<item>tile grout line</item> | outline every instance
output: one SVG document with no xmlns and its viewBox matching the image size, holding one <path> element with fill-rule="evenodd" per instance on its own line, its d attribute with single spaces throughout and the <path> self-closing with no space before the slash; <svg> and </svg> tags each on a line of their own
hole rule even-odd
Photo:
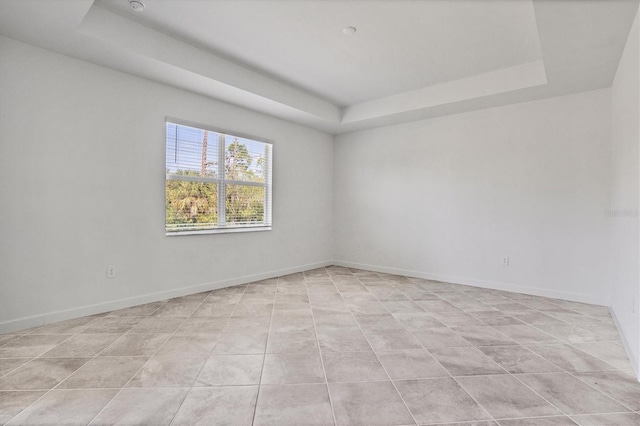
<svg viewBox="0 0 640 426">
<path fill-rule="evenodd" d="M 67 338 L 62 340 L 53 347 L 44 351 L 41 353 L 33 357 L 20 357 L 6 358 L 0 357 L 0 359 L 32 358 L 22 364 L 21 364 L 1 375 L 0 378 L 7 376 L 23 366 L 28 364 L 37 359 L 48 359 L 41 356 L 54 349 L 76 335 L 81 334 L 85 329 L 89 328 L 92 324 L 100 322 L 100 321 L 107 316 L 103 316 L 95 319 L 85 325 L 77 332 L 69 334 Z M 52 323 L 37 327 L 36 327 L 28 333 L 20 336 L 13 340 L 6 342 L 2 345 L 0 345 L 0 349 L 9 344 L 19 340 L 24 337 L 29 336 L 38 336 L 36 335 L 44 336 L 67 335 L 66 333 L 54 334 L 36 334 L 34 333 L 45 326 L 57 323 Z"/>
<path fill-rule="evenodd" d="M 435 358 L 427 348 L 417 339 L 415 337 L 405 326 L 404 324 L 399 321 L 398 322 L 401 326 L 422 348 L 425 351 L 436 361 L 447 374 L 449 374 L 449 377 L 454 380 L 467 395 L 476 402 L 477 405 L 489 416 L 491 420 L 495 421 L 495 418 L 489 413 L 487 409 L 476 400 L 473 396 L 469 394 L 466 390 L 456 379 L 451 373 L 451 372 L 442 365 L 439 360 Z M 370 292 L 373 295 L 383 308 L 397 321 L 397 320 L 391 311 L 389 311 L 387 307 L 380 301 L 376 295 Z M 392 378 L 391 380 L 390 374 L 389 377 L 393 384 L 396 389 L 396 390 L 407 407 L 407 409 L 409 409 L 408 404 L 407 406 L 406 402 L 397 388 L 397 387 L 395 383 Z M 405 294 L 405 292 L 400 289 L 392 283 L 391 283 L 393 287 L 400 291 L 405 297 L 409 297 Z M 379 275 L 378 275 L 381 279 L 388 283 L 390 283 L 390 281 Z M 354 276 L 356 276 L 363 286 L 369 290 L 365 284 L 354 274 Z M 411 411 L 412 410 L 408 410 L 414 419 L 415 421 L 415 417 Z M 363 333 L 367 339 L 368 340 L 366 334 L 363 329 L 362 331 Z M 469 420 L 472 421 L 483 421 L 478 419 L 473 419 L 475 420 Z M 416 419 L 416 424 L 421 424 L 417 421 Z M 450 327 L 445 325 L 445 327 L 449 328 Z M 372 348 L 374 351 L 375 354 L 375 349 Z M 357 317 L 356 319 L 355 317 L 356 321 L 357 323 Z M 379 361 L 381 365 L 383 364 Z M 409 300 L 411 300 L 410 297 Z M 422 308 L 421 305 L 420 308 Z M 376 356 L 377 358 L 377 353 Z M 386 373 L 386 368 L 385 371 Z"/>
<path fill-rule="evenodd" d="M 72 375 L 85 365 L 90 362 L 94 359 L 98 357 L 102 353 L 113 345 L 118 340 L 123 336 L 129 333 L 133 327 L 128 330 L 110 344 L 98 352 L 95 356 L 86 358 L 90 358 L 83 364 L 64 378 L 51 388 L 45 391 L 46 392 L 33 402 L 24 408 L 9 420 L 8 424 L 10 423 L 23 412 L 38 402 L 54 390 L 58 390 L 58 386 L 68 379 Z M 71 335 L 66 339 L 62 341 L 57 345 L 53 348 L 46 351 L 24 364 L 25 365 L 37 359 L 47 359 L 41 356 L 54 349 L 74 336 L 81 334 L 85 329 L 89 328 L 90 323 L 85 327 L 84 327 L 76 333 Z M 167 302 L 165 301 L 158 307 L 144 317 L 145 318 L 151 317 L 152 313 L 156 311 L 166 304 Z M 97 323 L 101 320 L 109 316 L 108 314 L 93 322 Z M 105 406 L 108 405 L 119 392 L 116 392 L 113 397 L 109 400 Z M 41 327 L 40 326 L 27 335 L 33 335 L 34 332 Z M 70 358 L 76 358 L 75 356 Z M 109 313 L 114 312 L 113 310 Z M 128 309 L 127 307 L 123 309 Z M 107 332 L 103 334 L 108 334 Z"/>
<path fill-rule="evenodd" d="M 178 412 L 179 412 L 186 399 L 193 389 L 198 378 L 219 342 L 219 339 L 224 331 L 224 329 L 233 316 L 242 299 L 248 287 L 249 286 L 245 285 L 239 302 L 235 304 L 235 306 L 232 310 L 230 314 L 222 327 L 221 331 L 216 339 L 216 341 L 210 350 L 204 362 L 195 376 L 194 374 L 194 380 L 188 391 L 186 393 L 180 404 L 173 415 L 168 425 L 172 425 Z M 193 314 L 203 305 L 208 298 L 215 290 L 209 291 L 207 295 L 191 314 L 187 319 L 193 318 Z M 173 335 L 167 339 L 167 341 L 171 339 Z M 162 347 L 157 350 L 159 351 Z M 135 373 L 133 377 L 131 378 L 135 377 Z M 180 327 L 175 331 L 177 331 Z"/>
<path fill-rule="evenodd" d="M 164 346 L 176 333 L 179 328 L 187 321 L 189 317 L 186 317 L 180 324 L 168 337 L 158 348 L 154 353 L 150 355 L 146 362 L 139 368 L 110 400 L 105 405 L 87 424 L 88 425 L 92 423 L 103 411 L 121 394 L 123 390 L 127 389 L 127 386 L 131 381 L 144 367 Z M 165 301 L 165 302 L 155 310 L 146 316 L 145 318 L 149 318 L 157 311 L 169 301 Z M 138 333 L 131 333 L 135 326 L 122 335 L 134 334 Z M 208 295 L 197 305 L 196 310 L 200 307 Z M 187 390 L 178 408 L 182 405 L 182 403 L 188 394 Z"/>
<path fill-rule="evenodd" d="M 338 289 L 339 295 L 349 310 L 349 313 L 358 326 L 358 328 L 371 348 L 371 350 L 384 371 L 393 387 L 400 399 L 403 403 L 407 411 L 414 421 L 415 426 L 419 424 L 415 416 L 402 396 L 396 385 L 387 370 L 384 366 L 369 339 L 364 331 L 361 326 L 352 310 L 346 302 L 339 288 Z M 352 276 L 366 289 L 366 287 L 358 277 L 350 271 Z M 371 294 L 367 288 L 367 292 L 375 297 L 372 293 Z"/>
<path fill-rule="evenodd" d="M 510 376 L 530 390 L 536 395 L 546 402 L 552 407 L 558 410 L 559 412 L 568 417 L 565 412 L 558 407 L 550 401 L 531 388 L 520 380 L 513 374 L 501 365 L 489 357 L 486 357 L 493 362 L 498 366 L 504 370 L 506 374 Z M 463 388 L 474 400 L 479 405 L 488 412 L 488 410 L 484 408 L 484 406 L 477 401 L 455 377 L 453 378 L 459 386 Z M 522 347 L 527 350 L 529 349 L 520 344 L 513 339 L 490 326 L 492 330 L 493 330 L 501 334 L 519 344 L 517 345 L 512 345 Z M 460 336 L 472 345 L 475 349 L 480 350 L 473 343 L 469 341 L 462 336 Z M 499 422 L 494 416 L 489 413 L 489 414 L 495 422 L 499 424 Z M 450 330 L 455 333 L 455 330 Z M 473 376 L 465 376 L 468 377 L 475 377 Z M 485 322 L 479 319 L 481 322 Z M 456 335 L 460 335 L 457 332 Z M 429 350 L 425 348 L 425 350 Z"/>
<path fill-rule="evenodd" d="M 560 411 L 561 413 L 567 417 L 569 417 L 569 415 L 567 414 L 562 410 L 554 404 L 541 395 L 536 391 L 528 386 L 527 384 L 522 382 L 515 374 L 511 373 L 503 367 L 502 366 L 498 364 L 490 358 L 488 356 L 488 358 L 501 368 L 509 375 L 513 376 L 517 381 L 521 383 L 526 387 L 531 390 L 534 394 L 538 396 L 543 400 L 549 404 L 553 407 Z M 471 377 L 488 376 L 492 376 L 490 375 L 470 375 L 468 376 L 452 376 L 452 377 L 464 390 L 464 386 L 461 384 L 459 382 L 456 378 L 457 377 Z M 541 356 L 532 351 L 527 347 L 523 345 L 518 342 L 515 342 L 519 344 L 512 346 L 518 346 L 522 347 L 528 351 L 539 357 Z M 448 302 L 455 306 L 459 309 L 468 314 L 470 314 L 469 313 L 458 307 L 455 303 L 456 302 L 451 302 L 447 301 Z M 478 347 L 472 343 L 470 342 L 469 342 L 473 348 L 477 349 Z M 553 363 L 551 364 L 555 365 L 562 371 L 563 371 L 567 372 L 565 370 Z M 451 329 L 451 327 L 444 325 L 448 328 L 453 332 L 455 333 L 455 330 Z M 473 298 L 475 300 L 479 300 L 472 296 L 466 295 L 469 297 Z M 545 313 L 537 310 L 538 309 L 533 309 L 534 311 L 543 313 Z M 499 331 L 494 329 L 494 330 L 500 334 L 505 335 Z M 485 322 L 480 319 L 476 317 L 473 317 L 483 322 Z M 541 331 L 545 334 L 550 335 L 542 330 L 539 331 Z M 507 336 L 506 335 L 504 336 L 508 338 L 511 340 L 514 340 Z M 550 336 L 557 340 L 558 339 L 554 336 Z M 481 407 L 483 405 L 476 401 Z M 554 372 L 548 372 L 548 374 L 552 374 Z M 494 418 L 493 420 L 497 422 L 497 421 L 499 421 Z M 539 330 L 537 327 L 533 327 L 537 330 Z M 411 334 L 412 334 L 408 329 L 406 330 Z M 627 408 L 624 404 L 620 404 Z M 429 352 L 428 349 L 424 348 L 428 352 Z M 618 401 L 614 399 L 615 402 L 620 402 Z M 536 373 L 529 373 L 532 374 L 538 374 Z M 527 306 L 527 308 L 532 308 L 528 306 Z M 436 360 L 439 364 L 439 362 L 436 358 Z M 460 291 L 456 289 L 455 289 L 453 290 Z M 474 399 L 473 396 L 469 395 Z M 490 325 L 487 324 L 487 326 L 491 326 Z M 424 289 L 428 291 L 426 288 Z M 444 300 L 446 301 L 446 299 L 442 299 Z M 497 312 L 501 312 L 503 311 L 499 311 Z M 461 336 L 459 337 L 463 337 L 463 338 L 465 337 Z M 473 316 L 472 314 L 469 315 Z M 491 325 L 492 330 L 493 328 Z M 391 313 L 392 315 L 394 314 L 392 313 Z M 558 320 L 562 321 L 559 319 L 558 319 Z M 525 324 L 528 325 L 530 324 Z M 487 345 L 490 346 L 492 345 Z M 609 398 L 612 399 L 614 398 Z"/>
<path fill-rule="evenodd" d="M 33 361 L 40 359 L 48 359 L 46 358 L 41 358 L 41 356 L 60 345 L 68 340 L 77 334 L 70 334 L 67 338 L 63 340 L 58 343 L 52 348 L 46 350 L 39 354 L 34 357 L 22 357 L 4 358 L 0 357 L 0 359 L 10 359 L 31 358 L 3 374 L 0 377 L 1 378 L 5 377 L 22 367 L 29 364 Z M 18 340 L 23 337 L 28 335 L 24 335 L 14 341 Z M 11 343 L 10 341 L 6 343 Z M 2 347 L 0 345 L 0 350 Z"/>
<path fill-rule="evenodd" d="M 325 385 L 328 397 L 334 425 L 337 425 L 337 421 L 334 407 L 329 386 L 328 378 L 326 372 L 323 354 L 322 350 L 318 336 L 317 328 L 315 319 L 315 315 L 311 306 L 311 301 L 306 275 L 304 276 L 307 295 L 307 297 L 309 300 L 309 309 L 311 313 L 313 325 L 316 342 L 325 380 Z M 327 268 L 323 268 L 329 279 L 334 287 L 336 287 L 332 280 L 330 275 L 326 269 Z"/>
<path fill-rule="evenodd" d="M 533 389 L 528 385 L 518 378 L 516 374 L 511 373 L 503 367 L 492 360 L 497 365 L 501 367 L 506 373 L 510 375 L 520 383 L 530 390 L 536 395 L 556 409 L 561 412 L 563 416 L 569 417 L 569 415 L 542 395 Z M 524 345 L 523 345 L 518 342 L 517 341 L 518 345 L 519 346 L 532 353 L 535 355 L 540 357 L 540 355 L 534 352 L 529 348 Z M 530 324 L 526 324 L 540 331 L 545 334 L 546 334 L 559 341 L 560 342 L 556 337 L 549 334 L 545 332 Z M 552 362 L 551 363 L 557 367 L 562 371 L 568 373 L 568 372 L 561 367 L 556 364 Z M 555 372 L 548 372 L 546 373 L 528 373 L 531 374 L 552 374 Z M 465 387 L 461 384 L 453 377 L 460 386 L 464 388 Z M 492 327 L 490 327 L 499 333 L 504 335 L 503 333 L 502 333 L 498 330 L 496 330 Z M 477 349 L 477 347 L 470 342 L 473 347 Z M 532 309 L 537 312 L 541 312 L 536 309 Z M 493 420 L 497 422 L 499 421 L 494 418 Z M 512 340 L 510 337 L 505 335 L 505 338 L 506 337 L 510 338 Z M 525 305 L 529 308 L 531 308 L 529 306 Z M 451 330 L 454 332 L 455 334 L 455 330 Z M 546 360 L 546 358 L 542 357 L 542 358 Z M 463 338 L 465 337 L 461 336 L 459 336 Z M 492 358 L 487 357 L 490 359 Z"/>
<path fill-rule="evenodd" d="M 560 366 L 545 358 L 536 353 L 528 347 L 524 345 L 517 342 L 520 346 L 533 354 L 546 360 L 550 362 L 557 367 L 562 371 L 570 375 L 576 379 L 588 385 L 606 397 L 618 403 L 625 408 L 629 409 L 629 407 L 598 389 L 585 382 Z M 554 404 L 549 401 L 544 397 L 528 385 L 518 378 L 518 376 L 507 371 L 507 373 L 513 376 L 517 380 L 541 398 L 552 406 L 557 409 L 566 416 L 569 417 L 569 414 L 566 413 Z M 567 344 L 561 340 L 541 329 L 537 327 L 533 324 L 525 323 L 527 325 L 551 337 L 558 342 L 548 343 L 549 344 L 560 344 L 558 343 Z M 522 304 L 528 308 L 536 312 L 541 313 L 546 315 L 544 312 L 530 306 L 526 305 L 526 301 L 525 303 L 517 302 Z M 558 318 L 552 317 L 564 324 L 572 325 Z M 530 374 L 552 374 L 555 372 L 547 372 L 545 373 L 527 373 Z M 580 350 L 572 345 L 568 343 L 569 346 L 573 347 L 578 350 Z M 583 351 L 580 351 L 586 354 L 591 356 L 591 355 Z M 501 334 L 499 330 L 493 329 Z M 610 364 L 604 362 L 608 365 Z M 510 337 L 505 335 L 506 337 Z M 476 346 L 472 344 L 474 347 Z M 594 357 L 598 359 L 600 358 Z M 580 313 L 576 311 L 575 312 Z"/>
<path fill-rule="evenodd" d="M 599 393 L 617 403 L 626 408 L 632 412 L 635 412 L 631 408 L 617 399 L 612 396 L 608 395 L 600 389 L 599 389 L 577 376 L 572 372 L 563 368 L 555 363 L 547 359 L 550 362 L 555 365 L 559 368 L 564 372 L 580 382 L 585 384 Z M 627 374 L 622 370 L 620 370 L 604 361 L 599 358 L 589 354 L 570 344 L 560 341 L 563 344 L 565 344 L 577 350 L 595 358 L 614 368 L 614 370 L 592 370 L 581 372 L 583 373 L 606 372 L 621 372 Z M 529 348 L 530 347 L 525 347 L 526 349 L 539 356 L 541 356 L 534 351 Z M 543 332 L 545 331 L 538 328 L 533 325 L 530 325 L 534 328 L 539 331 Z"/>
<path fill-rule="evenodd" d="M 278 289 L 280 282 L 280 277 L 276 277 L 276 285 L 273 298 L 273 303 L 270 316 L 269 325 L 267 332 L 267 337 L 263 353 L 263 360 L 260 373 L 260 376 L 258 380 L 256 398 L 254 403 L 253 412 L 251 423 L 252 425 L 255 423 L 255 419 L 257 412 L 257 407 L 261 389 L 262 385 L 262 379 L 265 367 L 270 334 L 272 325 L 278 291 Z M 246 288 L 245 293 L 246 295 Z"/>
<path fill-rule="evenodd" d="M 615 370 L 591 370 L 585 372 L 605 372 L 612 371 L 621 372 L 626 374 L 623 370 L 619 369 L 596 356 L 592 355 L 568 342 L 562 340 L 541 329 L 534 324 L 523 322 L 524 324 L 533 328 L 538 331 L 551 337 L 556 340 L 556 342 L 546 343 L 538 343 L 538 345 L 553 345 L 564 344 L 573 348 L 589 356 L 591 356 L 599 360 L 612 367 Z M 555 363 L 540 355 L 525 345 L 518 342 L 517 343 L 528 351 L 542 358 L 556 366 L 563 372 L 568 374 L 574 378 L 587 385 L 601 394 L 633 412 L 627 405 L 612 397 L 576 376 L 572 372 L 565 369 Z M 529 305 L 520 300 L 521 301 L 516 301 L 529 309 L 529 310 L 549 316 L 557 320 L 562 324 L 576 327 L 578 327 L 563 320 Z M 534 392 L 546 401 L 550 403 L 547 399 L 531 388 L 523 382 L 514 374 L 513 375 L 516 379 Z M 564 307 L 556 304 L 559 308 L 568 310 L 576 313 L 582 315 L 580 312 L 570 309 Z M 504 334 L 490 326 L 496 331 L 504 335 Z M 559 408 L 552 404 L 551 405 L 559 409 Z M 607 342 L 605 340 L 598 342 Z M 539 374 L 537 373 L 528 373 L 531 374 Z M 521 293 L 513 293 L 517 295 Z M 549 323 L 553 325 L 557 323 Z M 554 372 L 547 372 L 550 374 Z M 550 302 L 548 302 L 554 304 L 556 303 Z M 546 300 L 547 298 L 542 298 Z"/>
</svg>

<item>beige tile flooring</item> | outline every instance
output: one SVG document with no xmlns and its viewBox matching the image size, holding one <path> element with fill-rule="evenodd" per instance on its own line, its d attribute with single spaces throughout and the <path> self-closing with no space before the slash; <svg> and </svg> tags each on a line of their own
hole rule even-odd
<svg viewBox="0 0 640 426">
<path fill-rule="evenodd" d="M 13 425 L 114 424 L 170 425 L 431 425 L 435 424 L 498 425 L 640 425 L 640 386 L 634 377 L 609 311 L 605 307 L 337 267 L 329 267 L 244 285 L 172 299 L 0 336 L 0 423 Z"/>
</svg>

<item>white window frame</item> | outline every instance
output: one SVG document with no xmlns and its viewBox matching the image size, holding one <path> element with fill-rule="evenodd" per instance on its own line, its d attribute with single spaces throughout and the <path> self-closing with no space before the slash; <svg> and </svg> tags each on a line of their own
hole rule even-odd
<svg viewBox="0 0 640 426">
<path fill-rule="evenodd" d="M 272 208 L 273 200 L 272 193 L 273 141 L 263 138 L 257 137 L 240 132 L 232 131 L 179 119 L 171 117 L 165 117 L 165 151 L 167 138 L 167 123 L 186 126 L 212 132 L 218 134 L 218 158 L 225 158 L 225 149 L 224 136 L 236 136 L 244 139 L 248 139 L 265 144 L 265 149 L 268 150 L 265 156 L 265 182 L 242 181 L 225 179 L 225 161 L 218 161 L 218 170 L 217 175 L 223 178 L 187 176 L 175 174 L 166 174 L 166 162 L 165 166 L 165 198 L 166 196 L 166 180 L 175 180 L 195 182 L 217 183 L 218 205 L 218 229 L 212 229 L 174 231 L 170 232 L 166 231 L 166 211 L 165 215 L 165 236 L 173 236 L 215 234 L 268 231 L 272 230 Z M 265 188 L 264 225 L 237 225 L 227 226 L 226 221 L 226 185 L 256 186 Z M 166 208 L 166 197 L 165 199 L 165 210 Z"/>
</svg>

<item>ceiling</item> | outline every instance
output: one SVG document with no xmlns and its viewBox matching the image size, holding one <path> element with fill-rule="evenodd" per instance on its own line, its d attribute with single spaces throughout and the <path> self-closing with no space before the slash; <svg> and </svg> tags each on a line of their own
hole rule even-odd
<svg viewBox="0 0 640 426">
<path fill-rule="evenodd" d="M 610 87 L 638 6 L 638 0 L 554 0 L 304 1 L 142 0 L 146 6 L 143 12 L 132 11 L 127 0 L 3 0 L 0 4 L 0 34 L 78 58 L 279 117 L 333 134 L 595 89 Z M 357 32 L 352 35 L 343 34 L 343 27 L 356 26 Z"/>
</svg>

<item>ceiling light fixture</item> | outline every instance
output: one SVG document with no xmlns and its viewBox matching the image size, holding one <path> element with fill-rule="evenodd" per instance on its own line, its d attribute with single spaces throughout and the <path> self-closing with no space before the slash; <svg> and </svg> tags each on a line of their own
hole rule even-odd
<svg viewBox="0 0 640 426">
<path fill-rule="evenodd" d="M 141 2 L 143 1 L 135 0 L 129 0 L 129 4 L 132 9 L 137 12 L 141 12 L 143 11 L 145 7 L 144 3 Z"/>
<path fill-rule="evenodd" d="M 342 29 L 343 33 L 347 35 L 352 35 L 356 33 L 357 29 L 356 27 L 352 26 L 348 26 Z"/>
</svg>

